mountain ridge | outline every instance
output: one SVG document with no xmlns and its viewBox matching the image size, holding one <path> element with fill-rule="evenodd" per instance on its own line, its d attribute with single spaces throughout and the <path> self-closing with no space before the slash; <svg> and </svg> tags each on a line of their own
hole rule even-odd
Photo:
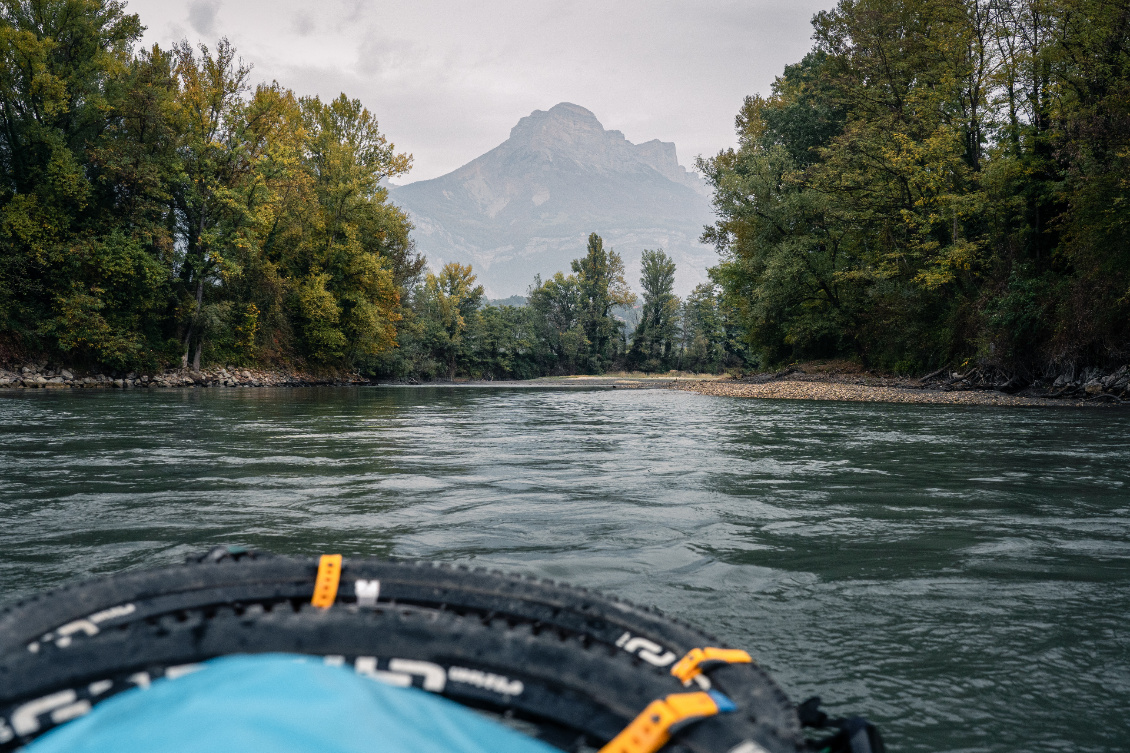
<svg viewBox="0 0 1130 753">
<path fill-rule="evenodd" d="M 705 278 L 705 269 L 714 262 L 712 249 L 697 242 L 703 226 L 713 221 L 709 190 L 701 178 L 678 163 L 676 144 L 655 139 L 635 145 L 620 132 L 606 130 L 591 111 L 571 103 L 560 103 L 547 111 L 537 110 L 519 120 L 503 143 L 444 176 L 389 188 L 392 201 L 406 210 L 414 223 L 417 246 L 435 267 L 452 260 L 472 264 L 491 297 L 525 294 L 536 273 L 544 277 L 569 268 L 569 261 L 583 254 L 588 233 L 597 232 L 624 257 L 630 282 L 634 283 L 642 249 L 664 247 L 681 269 L 676 281 L 683 294 Z"/>
</svg>

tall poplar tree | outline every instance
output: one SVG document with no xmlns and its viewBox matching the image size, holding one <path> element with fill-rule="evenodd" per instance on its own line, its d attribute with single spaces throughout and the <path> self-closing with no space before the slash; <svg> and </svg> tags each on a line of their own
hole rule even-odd
<svg viewBox="0 0 1130 753">
<path fill-rule="evenodd" d="M 629 357 L 630 362 L 648 372 L 664 371 L 671 368 L 677 355 L 677 334 L 679 310 L 679 299 L 673 294 L 676 264 L 662 249 L 654 250 L 645 249 L 642 253 L 640 282 L 643 293 L 643 304 L 639 322 L 634 332 Z"/>
<path fill-rule="evenodd" d="M 619 349 L 623 349 L 623 326 L 612 314 L 613 307 L 619 305 L 633 305 L 636 299 L 626 281 L 623 261 L 615 251 L 604 249 L 603 240 L 595 232 L 589 235 L 586 256 L 572 262 L 572 270 L 576 276 L 581 308 L 581 325 L 587 341 L 586 367 L 594 373 L 603 373 Z"/>
</svg>

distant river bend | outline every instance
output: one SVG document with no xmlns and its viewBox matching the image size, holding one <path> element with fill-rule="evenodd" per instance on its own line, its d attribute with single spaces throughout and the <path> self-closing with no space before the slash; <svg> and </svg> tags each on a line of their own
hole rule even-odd
<svg viewBox="0 0 1130 753">
<path fill-rule="evenodd" d="M 79 577 L 174 562 L 214 543 L 238 543 L 279 552 L 426 557 L 516 570 L 602 589 L 680 616 L 755 654 L 797 700 L 818 693 L 838 711 L 866 713 L 882 726 L 894 751 L 1123 751 L 1130 736 L 1130 416 L 1117 412 L 737 400 L 670 391 L 419 388 L 0 392 L 0 599 L 6 600 Z"/>
</svg>

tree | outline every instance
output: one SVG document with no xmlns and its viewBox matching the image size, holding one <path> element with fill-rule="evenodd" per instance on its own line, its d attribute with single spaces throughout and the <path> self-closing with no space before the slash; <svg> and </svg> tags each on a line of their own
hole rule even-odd
<svg viewBox="0 0 1130 753">
<path fill-rule="evenodd" d="M 699 163 L 701 170 L 715 189 L 714 202 L 720 221 L 704 234 L 704 241 L 714 243 L 722 259 L 713 272 L 727 305 L 733 308 L 743 324 L 745 341 L 762 362 L 772 363 L 793 353 L 840 349 L 855 334 L 857 311 L 870 280 L 858 255 L 864 245 L 861 223 L 851 221 L 852 208 L 838 202 L 834 191 L 811 185 L 810 171 L 815 171 L 819 163 L 799 164 L 792 155 L 808 155 L 820 146 L 807 142 L 789 145 L 789 132 L 831 135 L 835 130 L 824 127 L 824 113 L 804 107 L 792 114 L 792 126 L 782 134 L 771 130 L 764 113 L 785 106 L 791 86 L 787 76 L 825 80 L 807 68 L 826 64 L 820 57 L 812 57 L 786 72 L 786 80 L 776 82 L 774 100 L 748 97 L 738 118 L 740 147 Z M 807 112 L 818 122 L 808 126 L 795 123 Z"/>
<path fill-rule="evenodd" d="M 664 371 L 671 367 L 677 355 L 677 334 L 679 311 L 679 301 L 673 292 L 676 263 L 660 249 L 654 251 L 645 249 L 642 253 L 640 281 L 644 298 L 643 306 L 639 322 L 634 332 L 629 361 L 649 372 Z"/>
<path fill-rule="evenodd" d="M 624 266 L 621 257 L 614 251 L 605 251 L 601 237 L 594 233 L 589 236 L 586 257 L 572 261 L 572 269 L 576 277 L 581 313 L 580 323 L 587 341 L 586 367 L 594 373 L 602 373 L 615 356 L 617 346 L 623 346 L 622 324 L 611 315 L 613 306 L 634 304 L 636 297 L 630 290 L 624 277 Z"/>
<path fill-rule="evenodd" d="M 680 339 L 679 368 L 688 371 L 718 373 L 727 368 L 740 369 L 750 365 L 747 354 L 741 343 L 741 324 L 730 307 L 726 306 L 719 294 L 718 284 L 706 283 L 697 286 L 681 305 L 680 322 L 681 326 Z"/>
<path fill-rule="evenodd" d="M 376 118 L 357 101 L 342 95 L 327 104 L 315 97 L 300 100 L 305 135 L 305 167 L 312 176 L 312 189 L 317 205 L 311 210 L 314 220 L 301 254 L 291 262 L 291 273 L 310 282 L 324 275 L 326 289 L 337 305 L 338 315 L 332 327 L 346 345 L 343 351 L 326 354 L 358 364 L 396 346 L 396 323 L 400 318 L 397 274 L 415 274 L 406 268 L 422 268 L 422 263 L 407 261 L 409 221 L 401 210 L 386 203 L 387 191 L 380 182 L 407 172 L 411 163 L 411 155 L 399 154 L 380 132 Z"/>
<path fill-rule="evenodd" d="M 525 379 L 543 375 L 538 360 L 536 334 L 532 316 L 533 311 L 530 307 L 500 306 L 490 305 L 482 307 L 477 313 L 466 337 L 470 342 L 471 359 L 470 374 L 475 377 L 485 379 Z"/>
<path fill-rule="evenodd" d="M 470 355 L 465 336 L 469 324 L 476 315 L 484 294 L 483 286 L 475 284 L 476 278 L 470 265 L 462 265 L 456 262 L 450 262 L 444 266 L 439 275 L 428 274 L 422 292 L 421 307 L 424 313 L 425 331 L 431 349 L 445 366 L 448 378 L 455 379 L 460 360 L 466 360 Z"/>
<path fill-rule="evenodd" d="M 586 309 L 580 284 L 576 276 L 559 272 L 544 282 L 537 275 L 528 293 L 528 305 L 534 315 L 534 326 L 541 352 L 541 361 L 546 372 L 573 374 L 584 367 L 584 363 L 591 351 L 591 343 L 585 332 Z"/>
<path fill-rule="evenodd" d="M 0 5 L 0 315 L 3 340 L 18 340 L 25 349 L 57 349 L 77 360 L 92 359 L 121 365 L 138 357 L 148 344 L 135 326 L 163 302 L 159 255 L 167 247 L 144 217 L 132 212 L 115 222 L 113 203 L 114 194 L 91 154 L 114 138 L 110 115 L 118 108 L 128 109 L 130 93 L 116 84 L 131 74 L 131 48 L 143 32 L 138 16 L 124 13 L 124 3 L 103 0 L 54 0 L 4 0 Z"/>
<path fill-rule="evenodd" d="M 223 283 L 241 274 L 240 258 L 250 241 L 247 236 L 255 221 L 247 194 L 259 187 L 257 168 L 269 149 L 268 133 L 258 126 L 261 119 L 276 120 L 278 100 L 260 88 L 255 99 L 248 102 L 250 67 L 238 59 L 234 47 L 224 38 L 218 45 L 214 55 L 203 43 L 197 51 L 184 40 L 174 47 L 175 73 L 180 86 L 173 113 L 173 124 L 180 136 L 177 150 L 180 157 L 181 172 L 173 190 L 178 246 L 184 250 L 177 261 L 183 341 L 182 367 L 189 367 L 190 357 L 194 371 L 201 367 L 206 323 L 217 324 L 219 309 L 205 311 L 207 291 L 210 304 L 221 305 L 224 301 Z M 311 289 L 305 299 L 320 300 Z"/>
</svg>

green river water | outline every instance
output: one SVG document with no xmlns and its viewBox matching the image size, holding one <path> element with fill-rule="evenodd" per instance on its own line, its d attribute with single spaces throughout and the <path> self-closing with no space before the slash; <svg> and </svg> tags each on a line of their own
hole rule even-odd
<svg viewBox="0 0 1130 753">
<path fill-rule="evenodd" d="M 891 751 L 1125 751 L 1130 743 L 1130 411 L 1017 409 L 734 400 L 661 390 L 466 388 L 327 388 L 323 389 L 0 393 L 0 602 L 77 578 L 170 563 L 218 542 L 289 553 L 419 557 L 503 568 L 601 589 L 676 615 L 752 652 L 796 700 L 819 693 L 833 711 L 863 713 L 881 726 Z"/>
</svg>

